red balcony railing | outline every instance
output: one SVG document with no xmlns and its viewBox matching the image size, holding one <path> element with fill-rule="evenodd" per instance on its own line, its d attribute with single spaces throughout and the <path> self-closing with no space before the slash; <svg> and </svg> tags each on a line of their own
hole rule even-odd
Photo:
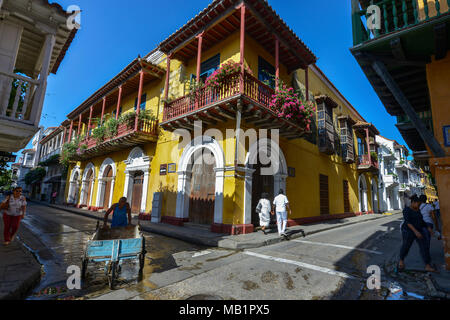
<svg viewBox="0 0 450 320">
<path fill-rule="evenodd" d="M 83 159 L 128 147 L 133 144 L 138 144 L 155 140 L 158 134 L 158 120 L 139 120 L 137 130 L 135 130 L 135 122 L 125 123 L 119 124 L 117 130 L 117 134 L 112 137 L 105 137 L 103 141 L 99 142 L 91 135 L 87 136 L 80 144 L 87 144 L 87 149 L 80 155 L 77 158 Z M 113 144 L 109 144 L 109 142 L 113 141 L 115 142 Z"/>
<path fill-rule="evenodd" d="M 369 155 L 365 154 L 367 155 L 360 155 L 358 158 L 358 167 L 362 167 L 367 168 L 373 167 L 377 169 L 379 168 L 379 165 L 377 161 L 376 161 L 372 158 L 369 159 Z"/>
<path fill-rule="evenodd" d="M 202 88 L 197 91 L 168 103 L 164 109 L 164 113 L 163 122 L 168 121 L 172 119 L 186 115 L 197 110 L 205 108 L 216 103 L 238 95 L 240 94 L 240 73 L 235 73 L 223 81 L 219 87 L 215 88 Z M 269 103 L 274 93 L 274 90 L 246 72 L 244 78 L 244 95 L 265 107 L 269 109 Z"/>
</svg>

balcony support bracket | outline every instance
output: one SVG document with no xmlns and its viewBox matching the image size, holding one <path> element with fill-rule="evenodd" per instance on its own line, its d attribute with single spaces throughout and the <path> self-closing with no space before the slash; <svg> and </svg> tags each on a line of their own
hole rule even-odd
<svg viewBox="0 0 450 320">
<path fill-rule="evenodd" d="M 393 78 L 388 71 L 384 63 L 378 60 L 376 60 L 372 63 L 372 67 L 377 74 L 385 83 L 405 113 L 409 117 L 411 121 L 414 125 L 419 133 L 421 137 L 429 147 L 433 153 L 437 157 L 444 157 L 445 153 L 441 146 L 430 131 L 426 127 L 422 121 L 418 116 L 410 103 Z"/>
</svg>

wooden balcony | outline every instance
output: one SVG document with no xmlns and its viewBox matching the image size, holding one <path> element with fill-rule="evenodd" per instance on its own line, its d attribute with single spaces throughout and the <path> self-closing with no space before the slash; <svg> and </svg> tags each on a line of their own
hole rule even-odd
<svg viewBox="0 0 450 320">
<path fill-rule="evenodd" d="M 368 171 L 378 171 L 379 169 L 379 163 L 373 159 L 369 159 L 369 155 L 365 154 L 367 155 L 360 155 L 358 158 L 358 170 L 361 171 L 365 172 Z"/>
<path fill-rule="evenodd" d="M 91 135 L 81 142 L 80 145 L 84 144 L 87 145 L 87 149 L 82 153 L 75 156 L 72 160 L 81 161 L 131 147 L 157 141 L 158 133 L 158 121 L 140 120 L 138 124 L 137 130 L 135 130 L 134 123 L 132 126 L 126 123 L 122 124 L 119 124 L 116 135 L 111 138 L 105 138 L 103 142 L 98 143 Z"/>
<path fill-rule="evenodd" d="M 280 129 L 280 135 L 289 139 L 294 139 L 300 137 L 304 134 L 304 130 L 295 122 L 279 118 L 274 111 L 270 109 L 269 104 L 275 91 L 270 87 L 263 83 L 247 72 L 245 72 L 243 84 L 243 92 L 240 92 L 240 73 L 232 75 L 222 83 L 220 87 L 216 88 L 203 88 L 197 91 L 177 99 L 167 104 L 164 109 L 163 121 L 160 126 L 165 130 L 172 131 L 178 128 L 183 128 L 189 130 L 193 130 L 195 121 L 201 120 L 210 125 L 236 118 L 237 103 L 240 99 L 243 103 L 242 119 L 260 128 L 271 129 Z"/>
</svg>

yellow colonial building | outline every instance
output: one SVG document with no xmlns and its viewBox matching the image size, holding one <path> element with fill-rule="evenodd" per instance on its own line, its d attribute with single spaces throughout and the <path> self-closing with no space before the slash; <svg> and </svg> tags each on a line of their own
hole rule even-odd
<svg viewBox="0 0 450 320">
<path fill-rule="evenodd" d="M 215 0 L 198 15 L 160 44 L 148 56 L 136 58 L 118 74 L 70 113 L 64 124 L 66 146 L 64 156 L 71 160 L 68 172 L 66 195 L 67 203 L 95 211 L 104 210 L 124 196 L 128 198 L 133 212 L 145 219 L 182 226 L 186 223 L 209 225 L 213 232 L 235 234 L 252 232 L 259 222 L 255 207 L 263 191 L 273 198 L 281 188 L 287 193 L 292 210 L 290 225 L 379 211 L 378 194 L 377 129 L 363 118 L 315 64 L 316 57 L 264 0 Z M 314 107 L 311 123 L 284 116 L 275 107 L 278 93 L 273 88 L 285 86 L 289 95 L 294 91 L 303 96 L 302 108 Z"/>
</svg>

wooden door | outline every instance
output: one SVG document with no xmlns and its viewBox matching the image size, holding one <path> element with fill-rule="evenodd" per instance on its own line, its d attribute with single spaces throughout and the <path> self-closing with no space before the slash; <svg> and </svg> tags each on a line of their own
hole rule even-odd
<svg viewBox="0 0 450 320">
<path fill-rule="evenodd" d="M 324 175 L 320 175 L 319 180 L 320 188 L 319 193 L 320 191 L 320 214 L 322 215 L 326 215 L 330 214 L 329 205 L 329 193 L 328 176 Z"/>
<path fill-rule="evenodd" d="M 344 180 L 343 184 L 344 196 L 344 209 L 345 213 L 349 213 L 351 211 L 349 195 L 349 184 L 347 180 Z"/>
<path fill-rule="evenodd" d="M 215 163 L 212 159 L 215 158 L 209 150 L 204 150 L 203 154 L 206 161 L 195 161 L 193 167 L 190 195 L 189 220 L 190 222 L 200 224 L 209 225 L 214 223 L 215 186 L 215 182 L 216 176 L 214 171 Z"/>
<path fill-rule="evenodd" d="M 275 196 L 274 191 L 274 179 L 273 175 L 261 175 L 261 169 L 265 167 L 269 167 L 271 165 L 263 166 L 259 164 L 254 166 L 255 171 L 253 176 L 252 185 L 252 210 L 251 215 L 252 219 L 252 224 L 255 226 L 259 226 L 259 215 L 256 211 L 257 204 L 261 198 L 262 193 L 269 193 L 269 199 L 272 203 Z"/>
<path fill-rule="evenodd" d="M 141 209 L 141 205 L 143 188 L 144 173 L 140 171 L 135 173 L 133 182 L 132 197 L 132 202 L 131 207 L 132 213 L 136 213 L 139 214 Z"/>
<path fill-rule="evenodd" d="M 112 170 L 111 166 L 108 166 L 105 170 L 104 176 L 104 180 L 107 182 L 105 184 L 103 208 L 106 209 L 110 208 L 109 207 L 110 197 L 112 196 L 111 194 L 112 174 Z"/>
</svg>

